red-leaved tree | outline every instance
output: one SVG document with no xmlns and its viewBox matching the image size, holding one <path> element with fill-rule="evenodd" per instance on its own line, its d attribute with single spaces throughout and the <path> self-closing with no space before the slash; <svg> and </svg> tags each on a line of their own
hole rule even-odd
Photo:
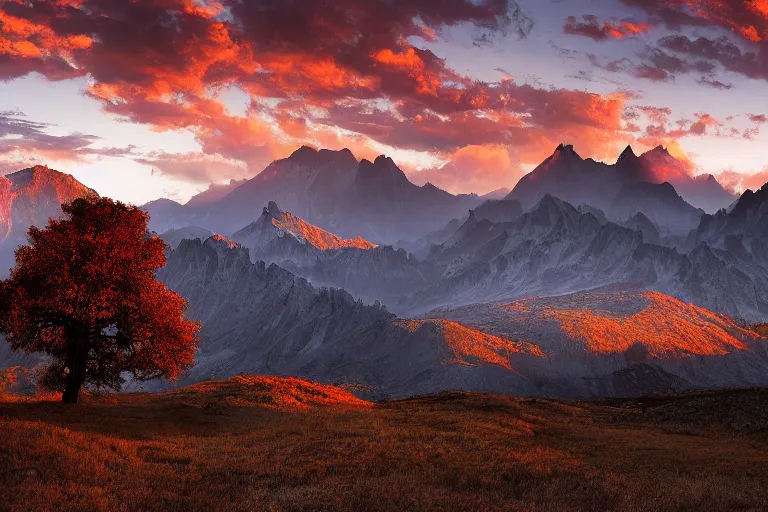
<svg viewBox="0 0 768 512">
<path fill-rule="evenodd" d="M 50 220 L 46 229 L 29 228 L 29 245 L 19 247 L 16 252 L 16 265 L 8 279 L 0 284 L 0 330 L 14 349 L 48 354 L 53 360 L 47 375 L 64 389 L 63 402 L 76 403 L 82 384 L 119 390 L 124 381 L 123 374 L 130 371 L 138 381 L 162 377 L 174 380 L 193 364 L 200 325 L 185 318 L 186 301 L 154 278 L 156 270 L 165 265 L 165 243 L 155 236 L 150 236 L 147 227 L 148 215 L 138 208 L 103 198 L 85 198 L 61 206 L 65 216 L 60 220 Z"/>
</svg>

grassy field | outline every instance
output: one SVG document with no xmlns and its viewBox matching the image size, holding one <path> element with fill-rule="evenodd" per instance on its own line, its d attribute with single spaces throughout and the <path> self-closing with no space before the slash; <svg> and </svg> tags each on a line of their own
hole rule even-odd
<svg viewBox="0 0 768 512">
<path fill-rule="evenodd" d="M 365 403 L 338 389 L 290 379 L 240 377 L 164 394 L 88 396 L 81 405 L 69 406 L 41 399 L 0 398 L 0 510 L 118 511 L 122 510 L 235 511 L 268 510 L 515 510 L 546 511 L 767 510 L 768 501 L 768 390 L 740 390 L 630 401 L 572 402 L 460 393 L 443 394 L 377 404 Z"/>
</svg>

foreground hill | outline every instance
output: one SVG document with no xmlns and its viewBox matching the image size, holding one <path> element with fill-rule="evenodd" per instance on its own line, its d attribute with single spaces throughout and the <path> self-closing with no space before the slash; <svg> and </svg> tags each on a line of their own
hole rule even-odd
<svg viewBox="0 0 768 512">
<path fill-rule="evenodd" d="M 768 391 L 757 389 L 588 403 L 461 393 L 422 396 L 403 401 L 372 404 L 354 400 L 343 390 L 296 380 L 244 376 L 158 395 L 134 394 L 87 398 L 77 408 L 47 401 L 0 402 L 0 503 L 8 511 L 88 510 L 97 511 L 180 510 L 189 511 L 314 510 L 426 510 L 601 511 L 760 510 L 768 500 L 768 469 L 764 447 L 768 437 Z"/>
</svg>

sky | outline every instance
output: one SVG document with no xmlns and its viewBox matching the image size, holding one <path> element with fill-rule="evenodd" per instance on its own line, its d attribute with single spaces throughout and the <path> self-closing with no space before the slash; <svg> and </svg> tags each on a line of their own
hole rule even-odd
<svg viewBox="0 0 768 512">
<path fill-rule="evenodd" d="M 639 153 L 661 144 L 687 163 L 692 175 L 711 173 L 736 192 L 768 183 L 768 0 L 163 0 L 0 0 L 0 174 L 7 174 L 39 163 L 69 173 L 102 195 L 137 204 L 164 197 L 183 202 L 209 187 L 220 188 L 257 174 L 273 160 L 286 157 L 301 145 L 333 149 L 350 148 L 359 159 L 390 155 L 416 183 L 430 182 L 453 193 L 484 193 L 513 184 L 553 152 L 558 143 L 572 144 L 580 155 L 612 163 L 629 143 Z"/>
</svg>

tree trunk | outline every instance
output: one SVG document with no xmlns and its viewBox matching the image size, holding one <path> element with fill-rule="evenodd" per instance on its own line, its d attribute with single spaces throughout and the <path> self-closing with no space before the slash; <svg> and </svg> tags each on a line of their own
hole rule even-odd
<svg viewBox="0 0 768 512">
<path fill-rule="evenodd" d="M 73 404 L 77 403 L 80 390 L 85 380 L 86 372 L 88 349 L 82 337 L 76 334 L 71 341 L 67 364 L 69 370 L 66 381 L 66 387 L 62 397 L 62 402 Z"/>
</svg>

